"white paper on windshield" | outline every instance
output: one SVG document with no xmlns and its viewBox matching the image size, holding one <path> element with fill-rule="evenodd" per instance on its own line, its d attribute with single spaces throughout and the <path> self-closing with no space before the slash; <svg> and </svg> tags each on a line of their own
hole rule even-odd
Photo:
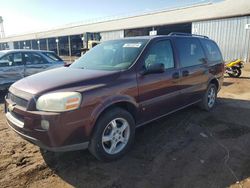
<svg viewBox="0 0 250 188">
<path fill-rule="evenodd" d="M 127 43 L 122 46 L 125 48 L 140 48 L 141 47 L 141 43 Z"/>
</svg>

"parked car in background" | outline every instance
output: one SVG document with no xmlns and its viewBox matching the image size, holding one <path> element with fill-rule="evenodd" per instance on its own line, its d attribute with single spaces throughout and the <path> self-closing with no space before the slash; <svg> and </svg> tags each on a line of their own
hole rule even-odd
<svg viewBox="0 0 250 188">
<path fill-rule="evenodd" d="M 93 48 L 67 68 L 61 68 L 47 71 L 22 79 L 11 86 L 6 97 L 5 110 L 8 123 L 23 138 L 47 150 L 56 151 L 68 151 L 88 148 L 95 157 L 101 160 L 113 160 L 123 156 L 132 145 L 135 134 L 135 128 L 194 104 L 199 103 L 202 108 L 208 111 L 214 107 L 218 92 L 222 86 L 224 71 L 224 62 L 217 44 L 206 37 L 183 34 L 173 34 L 169 36 L 159 36 L 127 38 L 111 41 L 106 41 Z"/>
<path fill-rule="evenodd" d="M 3 90 L 9 87 L 11 84 L 20 79 L 31 75 L 42 71 L 46 70 L 63 66 L 65 64 L 61 58 L 57 56 L 54 52 L 50 51 L 32 50 L 6 50 L 4 51 L 0 51 L 0 90 Z"/>
</svg>

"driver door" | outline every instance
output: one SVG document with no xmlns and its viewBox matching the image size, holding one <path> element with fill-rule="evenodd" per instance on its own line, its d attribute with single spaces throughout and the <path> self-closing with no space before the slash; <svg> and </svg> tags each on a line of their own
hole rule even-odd
<svg viewBox="0 0 250 188">
<path fill-rule="evenodd" d="M 146 69 L 150 64 L 159 63 L 164 64 L 165 68 L 165 72 L 161 73 L 141 75 L 138 71 L 138 76 L 139 102 L 140 103 L 141 115 L 142 118 L 140 123 L 145 122 L 166 114 L 180 107 L 182 103 L 178 99 L 180 89 L 178 85 L 179 81 L 179 71 L 176 65 L 172 45 L 170 40 L 164 39 L 166 40 L 159 40 L 154 42 L 150 45 L 140 63 L 139 70 Z"/>
</svg>

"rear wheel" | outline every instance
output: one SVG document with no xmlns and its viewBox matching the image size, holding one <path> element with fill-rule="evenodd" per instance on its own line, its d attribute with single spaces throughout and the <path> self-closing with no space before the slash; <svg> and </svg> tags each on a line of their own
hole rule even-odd
<svg viewBox="0 0 250 188">
<path fill-rule="evenodd" d="M 135 123 L 133 118 L 131 114 L 125 110 L 118 108 L 114 108 L 101 115 L 95 127 L 95 130 L 91 139 L 89 149 L 92 154 L 98 159 L 104 161 L 108 161 L 115 160 L 123 156 L 129 149 L 133 143 L 135 132 Z"/>
<path fill-rule="evenodd" d="M 208 111 L 210 111 L 214 106 L 216 102 L 217 96 L 217 90 L 218 90 L 215 84 L 210 84 L 207 89 L 205 94 L 204 95 L 200 104 L 200 107 L 205 110 Z"/>
<path fill-rule="evenodd" d="M 234 77 L 237 78 L 241 76 L 242 72 L 241 73 L 241 68 L 237 67 L 234 67 L 233 69 L 233 73 L 228 73 L 230 77 Z"/>
</svg>

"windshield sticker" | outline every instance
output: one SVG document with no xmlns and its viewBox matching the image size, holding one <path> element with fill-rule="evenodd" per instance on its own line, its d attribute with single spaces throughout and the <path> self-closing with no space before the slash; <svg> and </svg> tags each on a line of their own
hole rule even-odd
<svg viewBox="0 0 250 188">
<path fill-rule="evenodd" d="M 140 48 L 142 44 L 140 43 L 127 43 L 123 45 L 123 48 Z"/>
</svg>

